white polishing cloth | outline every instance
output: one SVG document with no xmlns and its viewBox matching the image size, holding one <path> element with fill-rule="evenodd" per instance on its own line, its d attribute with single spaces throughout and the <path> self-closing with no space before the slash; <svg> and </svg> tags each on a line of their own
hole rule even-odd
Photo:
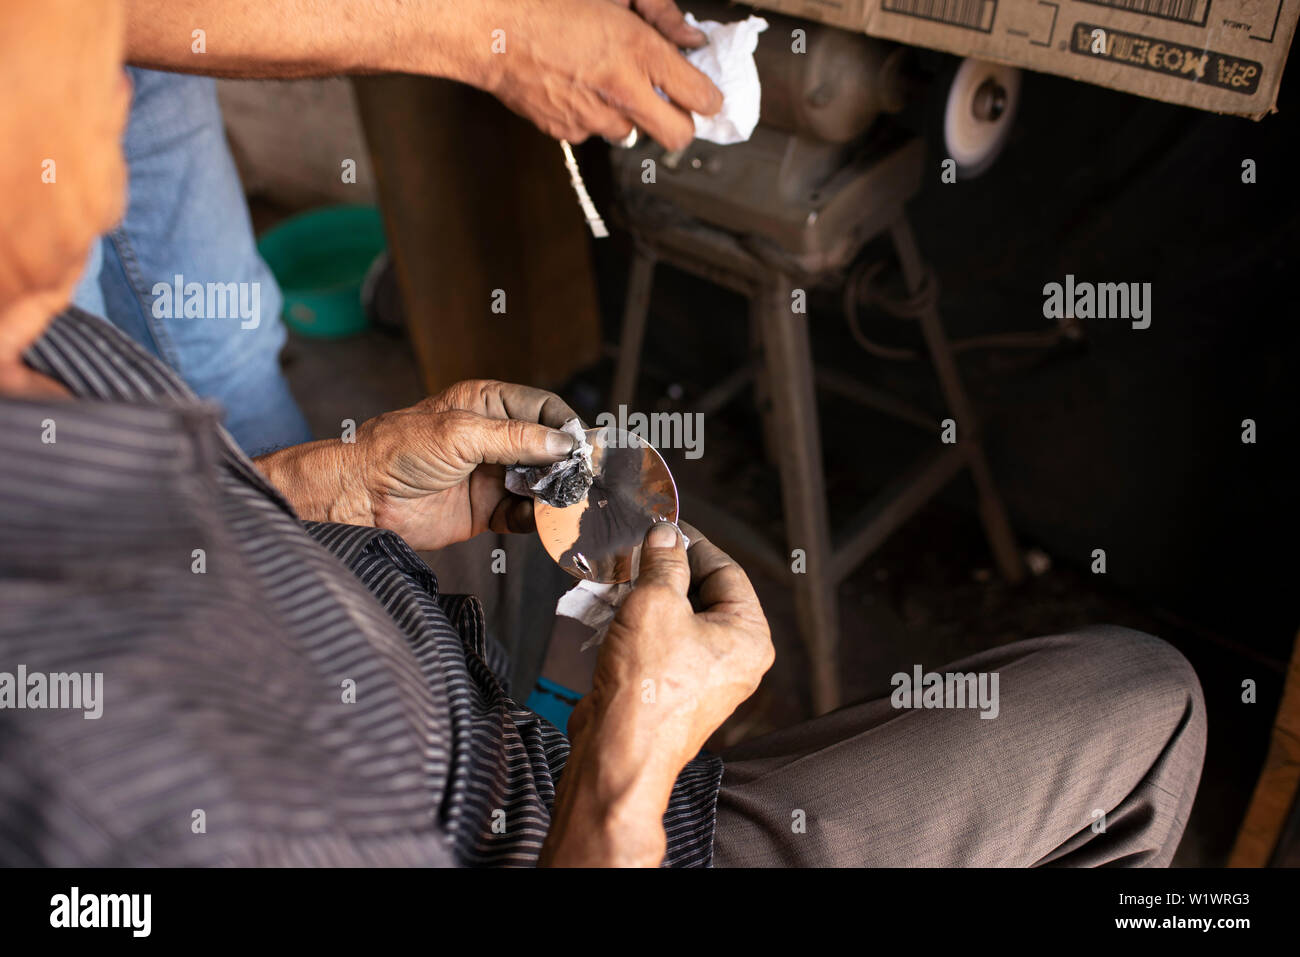
<svg viewBox="0 0 1300 957">
<path fill-rule="evenodd" d="M 758 35 L 768 27 L 767 20 L 753 15 L 746 20 L 723 24 L 715 21 L 697 21 L 689 11 L 685 16 L 687 23 L 705 33 L 709 41 L 704 47 L 686 52 L 688 61 L 711 79 L 724 96 L 724 103 L 719 113 L 711 117 L 694 114 L 695 137 L 723 145 L 734 144 L 748 140 L 759 120 L 761 92 L 760 83 L 753 56 L 758 43 Z"/>
<path fill-rule="evenodd" d="M 633 583 L 606 584 L 583 580 L 560 597 L 556 607 L 556 614 L 577 620 L 593 629 L 593 634 L 582 646 L 580 650 L 584 651 L 602 642 L 621 602 L 631 591 L 639 570 L 640 548 L 633 555 Z M 689 548 L 689 537 L 682 533 L 684 544 Z"/>
<path fill-rule="evenodd" d="M 584 462 L 588 471 L 592 468 L 592 446 L 587 442 L 581 421 L 574 416 L 563 423 L 560 430 L 572 436 L 575 440 L 575 446 L 569 457 L 544 469 L 535 469 L 525 466 L 512 466 L 505 472 L 504 485 L 508 491 L 525 497 L 543 495 L 552 483 L 557 478 L 580 460 Z M 532 472 L 536 480 L 530 485 L 527 478 Z"/>
</svg>

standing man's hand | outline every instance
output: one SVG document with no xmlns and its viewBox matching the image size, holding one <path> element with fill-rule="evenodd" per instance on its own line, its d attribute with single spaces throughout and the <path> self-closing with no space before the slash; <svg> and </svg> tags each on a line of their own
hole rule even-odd
<svg viewBox="0 0 1300 957">
<path fill-rule="evenodd" d="M 677 47 L 698 47 L 706 41 L 701 31 L 688 26 L 673 0 L 509 0 L 500 7 L 505 50 L 490 57 L 483 87 L 548 134 L 575 142 L 597 134 L 616 141 L 625 138 L 634 126 L 671 150 L 683 148 L 693 139 L 694 126 L 690 111 L 712 116 L 722 107 L 722 95 L 710 80 L 686 61 Z M 484 27 L 492 27 L 491 16 L 483 16 Z"/>
<path fill-rule="evenodd" d="M 678 48 L 702 46 L 705 36 L 687 25 L 673 0 L 400 0 L 260 0 L 256 3 L 231 3 L 227 0 L 128 0 L 128 61 L 138 66 L 234 77 L 284 78 L 352 73 L 399 72 L 453 79 L 490 92 L 549 135 L 578 142 L 594 134 L 621 141 L 635 126 L 669 149 L 686 147 L 694 135 L 690 111 L 712 116 L 722 107 L 722 95 L 709 79 L 685 61 Z M 203 52 L 195 52 L 191 33 L 201 25 L 210 39 Z"/>
</svg>

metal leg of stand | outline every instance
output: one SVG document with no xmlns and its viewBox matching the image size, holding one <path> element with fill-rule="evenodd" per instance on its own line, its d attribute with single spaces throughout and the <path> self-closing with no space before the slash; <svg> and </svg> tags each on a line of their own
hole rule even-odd
<svg viewBox="0 0 1300 957">
<path fill-rule="evenodd" d="M 799 626 L 811 662 L 813 710 L 817 715 L 836 708 L 840 701 L 840 685 L 836 654 L 839 631 L 837 583 L 832 574 L 832 556 L 821 443 L 807 315 L 791 312 L 792 280 L 776 272 L 761 285 L 752 309 L 761 327 L 767 385 L 771 392 L 773 419 L 780 438 L 778 460 L 788 549 L 802 549 L 806 559 L 806 571 L 792 575 Z"/>
<path fill-rule="evenodd" d="M 966 445 L 966 458 L 977 490 L 980 516 L 996 563 L 1003 577 L 1010 582 L 1017 583 L 1025 577 L 1024 564 L 1002 500 L 993 481 L 983 450 L 978 423 L 963 387 L 953 354 L 940 320 L 937 302 L 931 302 L 918 318 L 947 407 L 957 424 L 959 443 Z M 925 268 L 910 224 L 904 216 L 891 227 L 891 236 L 899 258 L 908 291 L 915 296 L 925 284 Z"/>
<path fill-rule="evenodd" d="M 621 406 L 630 407 L 634 399 L 654 278 L 656 259 L 653 253 L 638 246 L 631 265 L 617 363 L 611 391 L 611 407 L 615 412 Z"/>
</svg>

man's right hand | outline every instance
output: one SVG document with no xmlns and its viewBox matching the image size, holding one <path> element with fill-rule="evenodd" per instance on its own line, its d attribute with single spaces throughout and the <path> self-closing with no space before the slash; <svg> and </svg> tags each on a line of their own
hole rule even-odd
<svg viewBox="0 0 1300 957">
<path fill-rule="evenodd" d="M 677 775 L 733 710 L 751 695 L 775 658 L 768 625 L 748 577 L 730 558 L 686 525 L 692 543 L 688 554 L 672 524 L 652 527 L 641 553 L 639 573 L 632 592 L 624 600 L 600 649 L 592 691 L 579 702 L 567 724 L 573 748 L 560 783 L 551 828 L 540 861 L 549 866 L 658 866 L 667 848 L 662 819 Z M 694 611 L 687 594 L 694 583 L 702 610 Z"/>
<path fill-rule="evenodd" d="M 327 4 L 293 0 L 268 0 L 237 4 L 216 0 L 128 0 L 128 61 L 138 66 L 222 76 L 285 78 L 353 73 L 398 72 L 443 77 L 485 89 L 550 135 L 577 143 L 594 134 L 621 141 L 635 126 L 669 149 L 682 149 L 693 139 L 692 111 L 711 116 L 721 108 L 723 97 L 710 80 L 685 61 L 678 48 L 702 46 L 705 35 L 687 25 L 673 0 L 367 0 L 336 0 Z M 191 30 L 200 23 L 215 40 L 200 54 L 192 49 Z"/>
<path fill-rule="evenodd" d="M 492 29 L 503 29 L 504 52 L 489 53 L 483 64 L 485 75 L 478 84 L 550 135 L 576 143 L 594 134 L 621 141 L 634 126 L 668 149 L 683 149 L 693 138 L 694 126 L 690 111 L 712 116 L 722 107 L 722 94 L 707 77 L 688 63 L 677 46 L 699 46 L 704 36 L 686 24 L 672 0 L 629 0 L 599 0 L 491 0 L 475 18 L 484 27 L 483 50 L 490 50 Z"/>
<path fill-rule="evenodd" d="M 611 706 L 617 698 L 633 703 L 631 708 L 615 707 L 621 714 L 638 713 L 637 725 L 654 731 L 654 748 L 660 755 L 675 754 L 682 764 L 693 757 L 735 709 L 753 693 L 775 657 L 768 624 L 749 579 L 738 564 L 689 525 L 682 525 L 691 542 L 687 551 L 675 526 L 667 523 L 651 529 L 641 553 L 639 570 L 631 593 L 624 599 L 601 647 L 588 710 Z M 687 594 L 694 585 L 702 610 L 694 611 Z M 575 714 L 580 728 L 587 715 Z"/>
</svg>

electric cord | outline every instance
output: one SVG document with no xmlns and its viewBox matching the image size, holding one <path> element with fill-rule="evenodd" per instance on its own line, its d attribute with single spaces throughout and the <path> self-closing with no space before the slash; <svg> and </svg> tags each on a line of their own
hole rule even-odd
<svg viewBox="0 0 1300 957">
<path fill-rule="evenodd" d="M 934 270 L 927 266 L 922 286 L 915 294 L 902 298 L 888 296 L 872 286 L 887 264 L 884 259 L 869 265 L 861 265 L 853 270 L 844 283 L 842 298 L 843 310 L 850 331 L 858 345 L 871 355 L 891 361 L 913 361 L 925 358 L 925 350 L 884 344 L 868 337 L 860 326 L 859 311 L 862 306 L 875 306 L 897 319 L 917 319 L 938 301 L 938 281 Z M 949 344 L 954 354 L 981 349 L 1034 349 L 1049 348 L 1071 336 L 1069 330 L 1058 326 L 1043 331 L 993 333 L 953 340 Z"/>
</svg>

